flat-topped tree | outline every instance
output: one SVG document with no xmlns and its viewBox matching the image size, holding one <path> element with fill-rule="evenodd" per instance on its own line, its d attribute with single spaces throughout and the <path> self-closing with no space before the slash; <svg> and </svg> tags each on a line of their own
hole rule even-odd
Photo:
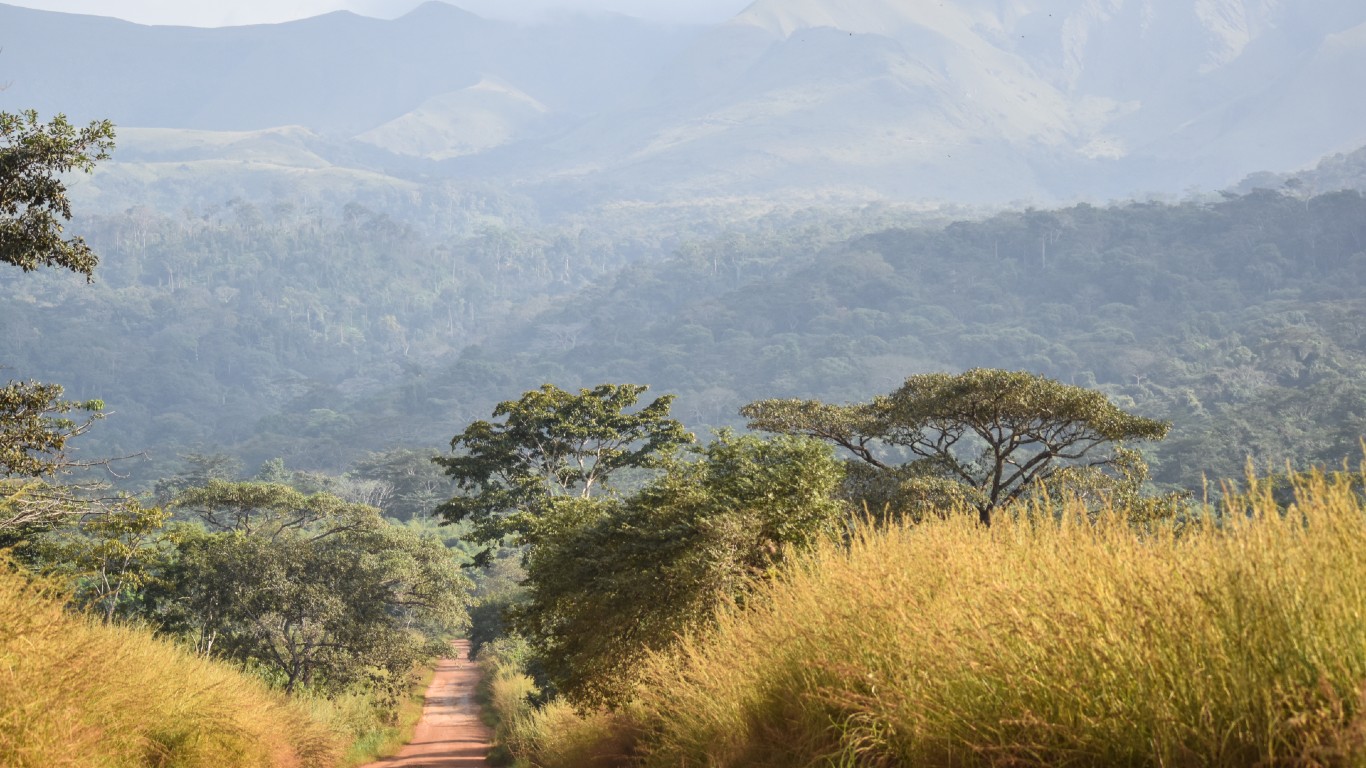
<svg viewBox="0 0 1366 768">
<path fill-rule="evenodd" d="M 678 447 L 694 440 L 681 423 L 668 417 L 673 395 L 662 396 L 640 409 L 628 412 L 649 387 L 629 384 L 605 384 L 573 394 L 550 384 L 525 393 L 519 400 L 499 403 L 492 415 L 503 422 L 476 421 L 451 440 L 452 456 L 434 458 L 465 494 L 454 496 L 436 511 L 449 522 L 473 521 L 475 540 L 497 542 L 510 535 L 515 545 L 533 543 L 537 523 L 557 498 L 587 498 L 611 491 L 610 478 L 622 469 L 658 467 Z"/>
<path fill-rule="evenodd" d="M 828 440 L 848 450 L 859 460 L 898 480 L 917 478 L 958 484 L 977 509 L 982 523 L 990 525 L 993 510 L 1018 499 L 1070 467 L 1102 469 L 1114 466 L 1122 455 L 1117 449 L 1124 440 L 1162 440 L 1170 424 L 1129 414 L 1110 402 L 1103 393 L 1065 384 L 1031 373 L 975 368 L 957 375 L 939 373 L 911 376 L 895 392 L 861 404 L 838 406 L 807 400 L 765 400 L 741 408 L 751 428 L 780 433 L 806 435 Z M 892 446 L 917 457 L 904 465 L 894 461 Z"/>
</svg>

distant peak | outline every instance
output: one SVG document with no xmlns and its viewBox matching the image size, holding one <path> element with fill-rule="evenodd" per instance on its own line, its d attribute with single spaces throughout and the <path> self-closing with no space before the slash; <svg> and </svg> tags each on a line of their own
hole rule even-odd
<svg viewBox="0 0 1366 768">
<path fill-rule="evenodd" d="M 908 28 L 924 27 L 953 38 L 974 26 L 975 4 L 958 0 L 947 0 L 932 2 L 904 0 L 757 0 L 733 19 L 732 23 L 762 28 L 782 37 L 789 37 L 800 30 L 827 27 L 855 33 L 874 34 L 894 37 Z"/>
<path fill-rule="evenodd" d="M 439 0 L 427 0 L 399 18 L 403 20 L 419 20 L 428 21 L 436 19 L 446 20 L 479 21 L 484 18 L 450 3 Z"/>
</svg>

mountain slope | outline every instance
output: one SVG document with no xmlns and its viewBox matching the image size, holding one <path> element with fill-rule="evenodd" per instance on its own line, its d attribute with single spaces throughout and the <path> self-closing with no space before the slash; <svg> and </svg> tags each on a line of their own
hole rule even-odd
<svg viewBox="0 0 1366 768">
<path fill-rule="evenodd" d="M 335 168 L 395 178 L 395 183 L 477 181 L 531 196 L 547 211 L 573 210 L 627 200 L 677 204 L 745 198 L 770 201 L 951 200 L 968 203 L 1115 197 L 1141 192 L 1223 187 L 1261 168 L 1295 169 L 1366 144 L 1366 105 L 1355 95 L 1366 90 L 1366 6 L 1352 0 L 896 0 L 759 0 L 727 23 L 704 29 L 668 28 L 614 16 L 568 17 L 533 25 L 489 21 L 436 1 L 389 22 L 341 12 L 287 24 L 218 29 L 144 27 L 112 20 L 0 7 L 4 75 L 12 84 L 0 106 L 110 118 L 127 127 L 240 132 L 299 126 L 313 133 L 305 148 Z M 207 162 L 202 146 L 180 159 L 146 133 L 130 132 L 115 163 L 140 164 L 122 174 L 154 182 L 178 160 Z M 306 165 L 301 154 L 285 176 L 276 165 L 256 164 L 263 188 L 288 189 Z M 223 139 L 225 163 L 240 161 L 241 146 Z"/>
<path fill-rule="evenodd" d="M 1295 168 L 1366 143 L 1366 124 L 1358 119 L 1359 101 L 1348 96 L 1366 87 L 1366 45 L 1357 26 L 1366 21 L 1366 7 L 1326 0 L 1293 6 L 1267 0 L 1204 0 L 1191 4 L 1145 0 L 904 3 L 890 0 L 759 0 L 729 24 L 702 37 L 657 83 L 657 92 L 678 94 L 656 111 L 654 123 L 624 122 L 604 135 L 597 124 L 582 129 L 613 149 L 609 177 L 618 184 L 676 169 L 695 169 L 683 189 L 736 188 L 736 182 L 716 170 L 739 171 L 750 192 L 814 184 L 813 178 L 869 194 L 998 201 L 1024 195 L 1051 197 L 1123 195 L 1137 188 L 1183 189 L 1190 184 L 1221 186 L 1245 174 L 1249 163 Z M 1324 114 L 1306 131 L 1303 114 Z"/>
</svg>

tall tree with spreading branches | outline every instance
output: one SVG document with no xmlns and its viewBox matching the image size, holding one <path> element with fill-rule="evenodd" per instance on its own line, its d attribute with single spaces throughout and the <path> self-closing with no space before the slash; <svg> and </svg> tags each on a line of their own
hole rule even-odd
<svg viewBox="0 0 1366 768">
<path fill-rule="evenodd" d="M 1130 414 L 1110 402 L 1101 392 L 1064 384 L 1033 373 L 992 369 L 973 369 L 957 375 L 939 373 L 910 376 L 898 390 L 862 404 L 833 405 L 811 400 L 766 400 L 749 404 L 740 410 L 753 429 L 821 438 L 842 447 L 881 478 L 890 478 L 932 497 L 962 499 L 974 505 L 983 524 L 990 525 L 993 512 L 1057 477 L 1066 469 L 1080 467 L 1099 471 L 1133 463 L 1133 455 L 1118 449 L 1125 440 L 1162 440 L 1170 424 Z"/>
<path fill-rule="evenodd" d="M 492 414 L 502 422 L 476 421 L 451 440 L 452 455 L 434 459 L 463 491 L 440 506 L 437 512 L 449 522 L 472 521 L 476 540 L 495 543 L 510 535 L 516 545 L 533 543 L 538 523 L 558 498 L 585 498 L 612 493 L 611 478 L 624 470 L 657 468 L 679 447 L 694 440 L 681 423 L 668 416 L 673 397 L 665 394 L 640 409 L 632 410 L 648 386 L 625 384 L 605 384 L 573 394 L 548 383 L 514 401 L 501 402 Z"/>
</svg>

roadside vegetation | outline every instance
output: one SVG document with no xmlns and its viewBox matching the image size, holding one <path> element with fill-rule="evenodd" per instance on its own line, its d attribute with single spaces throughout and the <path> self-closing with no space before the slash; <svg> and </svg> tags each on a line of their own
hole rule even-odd
<svg viewBox="0 0 1366 768">
<path fill-rule="evenodd" d="M 431 493 L 429 472 L 391 474 L 408 454 L 375 455 L 369 470 L 392 481 L 334 478 L 287 471 L 281 462 L 268 462 L 251 478 L 241 478 L 225 457 L 188 457 L 181 473 L 169 474 L 137 496 L 114 490 L 97 475 L 112 462 L 76 458 L 74 442 L 105 414 L 102 400 L 67 401 L 62 385 L 12 380 L 0 389 L 0 764 L 7 766 L 329 766 L 358 763 L 394 750 L 416 718 L 411 691 L 422 670 L 466 624 L 470 581 L 461 571 L 462 553 L 441 536 L 393 517 Z M 81 238 L 63 235 L 71 211 L 61 173 L 89 170 L 113 148 L 114 127 L 105 121 L 78 128 L 59 116 L 44 124 L 34 112 L 0 114 L 0 261 L 26 272 L 53 266 L 94 280 L 98 257 Z"/>
<path fill-rule="evenodd" d="M 66 611 L 63 597 L 6 562 L 0 563 L 0 763 L 11 768 L 50 768 L 57 766 L 100 768 L 165 765 L 193 768 L 301 766 L 307 768 L 335 765 L 348 742 L 347 724 L 333 719 L 337 710 L 327 706 L 313 710 L 231 665 L 201 657 L 176 643 L 139 628 L 107 624 Z"/>
<path fill-rule="evenodd" d="M 745 602 L 722 609 L 711 626 L 650 657 L 628 702 L 616 709 L 576 712 L 563 705 L 517 715 L 507 737 L 527 765 L 566 768 L 582 766 L 1021 765 L 1359 765 L 1366 756 L 1366 590 L 1366 511 L 1360 473 L 1297 475 L 1288 505 L 1268 482 L 1255 480 L 1216 509 L 1193 508 L 1187 517 L 1136 527 L 1126 509 L 1036 502 L 983 528 L 970 507 L 914 523 L 858 526 L 848 542 L 822 542 Z"/>
<path fill-rule="evenodd" d="M 1297 470 L 1196 496 L 1183 455 L 1222 455 L 1252 444 L 1234 436 L 1212 451 L 1180 427 L 1238 424 L 1238 411 L 1302 451 L 1303 467 L 1333 465 L 1361 442 L 1359 297 L 1360 194 L 1303 199 L 1259 192 L 1202 209 L 1073 210 L 1066 220 L 1033 212 L 930 233 L 884 232 L 812 270 L 782 268 L 747 296 L 782 321 L 743 332 L 704 323 L 740 313 L 714 259 L 699 314 L 680 324 L 659 310 L 686 311 L 680 296 L 584 338 L 582 358 L 619 372 L 655 332 L 673 360 L 666 378 L 708 388 L 712 406 L 688 410 L 704 424 L 744 417 L 748 433 L 723 426 L 700 438 L 672 414 L 673 393 L 644 400 L 646 384 L 541 385 L 471 421 L 442 454 L 385 439 L 383 452 L 363 454 L 362 446 L 407 432 L 403 422 L 436 400 L 466 417 L 514 379 L 475 347 L 447 360 L 449 377 L 389 398 L 382 431 L 353 418 L 354 402 L 325 387 L 290 394 L 295 417 L 258 429 L 225 392 L 212 399 L 256 468 L 231 455 L 193 453 L 152 465 L 117 489 L 75 450 L 106 410 L 100 399 L 67 400 L 60 385 L 10 380 L 0 401 L 0 765 L 354 766 L 396 748 L 418 712 L 418 674 L 466 630 L 478 655 L 500 763 L 530 766 L 1366 765 L 1366 531 L 1363 474 Z M 1218 364 L 1162 373 L 1157 349 L 1106 375 L 1167 381 L 1147 399 L 1097 384 L 1096 366 L 1038 336 L 958 320 L 916 296 L 935 280 L 961 289 L 974 271 L 1011 283 L 957 303 L 970 308 L 993 296 L 1060 330 L 1076 326 L 1076 312 L 1037 300 L 1075 289 L 1048 278 L 1049 265 L 1106 277 L 1086 302 L 1112 321 L 1186 302 L 1174 274 L 1120 279 L 1146 263 L 1102 245 L 1133 238 L 1132 217 L 1202 217 L 1222 209 L 1237 226 L 1191 241 L 1229 255 L 1251 246 L 1250 222 L 1282 232 L 1287 251 L 1312 223 L 1311 258 L 1335 286 L 1320 297 L 1334 321 L 1326 337 L 1310 328 L 1314 314 L 1287 303 L 1253 354 L 1208 313 L 1180 328 L 1190 353 Z M 98 258 L 80 239 L 61 237 L 70 214 L 60 173 L 89 169 L 112 147 L 112 125 L 75 126 L 0 113 L 0 236 L 0 260 L 24 271 L 52 267 L 93 279 Z M 321 349 L 364 341 L 355 317 L 274 295 L 286 279 L 265 281 L 256 300 L 300 312 L 321 334 L 302 345 L 255 330 L 248 346 L 325 362 Z M 822 353 L 826 345 L 878 358 L 878 370 L 947 368 L 960 373 L 916 373 L 880 396 L 867 369 Z M 180 334 L 175 357 L 206 376 L 199 352 L 232 370 L 235 354 Z M 382 316 L 389 348 L 344 364 L 363 368 L 412 342 L 395 315 Z M 1082 344 L 1103 358 L 1138 341 L 1118 326 Z M 777 392 L 841 392 L 841 400 L 786 397 L 734 402 L 766 381 Z M 1223 281 L 1228 306 L 1280 279 L 1273 269 L 1247 285 Z M 444 303 L 447 343 L 457 338 L 453 295 L 420 303 L 426 313 Z M 370 230 L 376 255 L 388 229 L 352 210 L 346 226 Z M 594 322 L 555 325 L 568 353 Z M 965 358 L 932 348 L 955 334 L 977 345 Z M 981 358 L 1020 361 L 1020 371 L 941 363 Z M 886 287 L 869 312 L 847 280 Z M 1039 265 L 1000 253 L 1007 242 L 1039 249 Z M 717 369 L 754 373 L 742 388 L 719 387 Z M 928 249 L 955 255 L 956 268 L 936 277 Z M 261 230 L 243 210 L 233 252 Z M 269 449 L 307 446 L 287 454 L 329 471 L 303 471 Z M 252 362 L 246 382 L 287 380 Z M 236 290 L 223 285 L 208 307 L 231 306 Z M 173 381 L 175 366 L 148 362 L 147 373 Z M 353 375 L 327 365 L 309 373 L 330 381 Z M 171 269 L 163 287 L 176 294 L 188 278 Z M 168 408 L 157 429 L 189 423 Z M 1162 258 L 1203 265 L 1175 247 Z M 1232 398 L 1206 400 L 1195 380 Z M 340 297 L 335 273 L 318 290 Z M 828 282 L 829 295 L 792 299 Z M 385 300 L 411 303 L 399 284 Z M 217 326 L 250 329 L 234 315 Z M 0 315 L 29 309 L 0 301 Z M 223 247 L 212 225 L 198 232 Z M 793 365 L 817 378 L 787 377 Z"/>
</svg>

